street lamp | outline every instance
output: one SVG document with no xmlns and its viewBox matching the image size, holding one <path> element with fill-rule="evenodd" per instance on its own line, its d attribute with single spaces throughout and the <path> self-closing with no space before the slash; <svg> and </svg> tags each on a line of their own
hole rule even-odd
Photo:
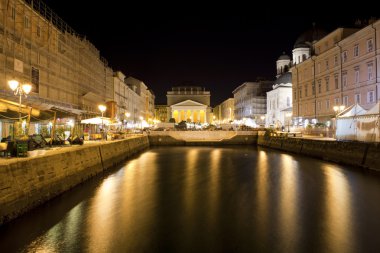
<svg viewBox="0 0 380 253">
<path fill-rule="evenodd" d="M 19 95 L 19 117 L 21 121 L 21 112 L 22 98 L 23 94 L 26 98 L 30 92 L 32 88 L 31 84 L 27 83 L 21 84 L 16 80 L 9 80 L 8 83 L 9 86 L 14 93 L 14 95 Z"/>
<path fill-rule="evenodd" d="M 23 94 L 26 98 L 30 92 L 32 88 L 31 84 L 27 83 L 21 84 L 16 80 L 9 80 L 8 83 L 9 86 L 16 96 L 19 95 L 19 126 L 21 130 L 22 128 L 21 123 L 22 119 L 21 112 L 22 102 L 22 98 Z"/>
<path fill-rule="evenodd" d="M 287 114 L 286 112 L 286 116 L 288 119 L 288 134 L 290 131 L 290 118 L 292 115 L 291 111 L 290 113 L 289 111 Z"/>
<path fill-rule="evenodd" d="M 126 112 L 125 115 L 127 119 L 126 122 L 126 128 L 128 128 L 128 122 L 130 115 L 130 113 L 128 112 Z"/>
<path fill-rule="evenodd" d="M 265 118 L 265 115 L 263 115 L 260 117 L 265 128 L 265 120 L 264 122 Z"/>
<path fill-rule="evenodd" d="M 98 108 L 101 112 L 102 114 L 101 118 L 102 122 L 101 120 L 102 124 L 102 129 L 103 133 L 102 135 L 102 139 L 104 139 L 104 132 L 105 134 L 103 120 L 103 115 L 107 108 L 106 107 L 106 106 L 101 104 L 101 105 L 98 106 Z"/>
</svg>

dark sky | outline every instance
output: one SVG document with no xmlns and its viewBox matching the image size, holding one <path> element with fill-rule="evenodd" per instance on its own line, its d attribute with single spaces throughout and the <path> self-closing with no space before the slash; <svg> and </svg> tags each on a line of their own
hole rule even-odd
<svg viewBox="0 0 380 253">
<path fill-rule="evenodd" d="M 218 6 L 189 5 L 182 1 L 179 5 L 155 5 L 142 1 L 142 5 L 132 5 L 126 1 L 122 7 L 119 1 L 66 1 L 46 0 L 45 2 L 64 20 L 79 33 L 84 35 L 99 49 L 102 56 L 106 58 L 113 70 L 120 70 L 128 76 L 133 76 L 143 81 L 156 94 L 156 104 L 166 104 L 166 93 L 173 86 L 189 83 L 204 87 L 211 91 L 211 102 L 213 106 L 232 96 L 232 91 L 245 81 L 254 81 L 259 76 L 274 80 L 275 72 L 275 62 L 283 51 L 290 55 L 294 42 L 301 33 L 311 27 L 313 22 L 330 32 L 338 26 L 351 26 L 356 18 L 368 18 L 375 15 L 359 10 L 328 10 L 324 8 L 312 13 L 309 6 L 304 8 L 308 10 L 298 10 L 290 6 L 278 6 L 271 1 L 272 6 L 254 8 L 249 6 L 232 7 L 234 5 Z"/>
</svg>

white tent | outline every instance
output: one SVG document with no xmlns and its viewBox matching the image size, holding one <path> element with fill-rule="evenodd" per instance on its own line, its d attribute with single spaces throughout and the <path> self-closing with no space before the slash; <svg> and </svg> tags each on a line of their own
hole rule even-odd
<svg viewBox="0 0 380 253">
<path fill-rule="evenodd" d="M 92 124 L 99 125 L 103 124 L 107 125 L 111 124 L 111 122 L 110 118 L 102 117 L 94 117 L 96 118 L 92 118 L 81 120 L 82 125 L 83 124 Z"/>
<path fill-rule="evenodd" d="M 366 114 L 367 111 L 358 104 L 354 104 L 343 111 L 337 115 L 340 118 L 352 117 L 360 115 L 362 115 Z"/>
<path fill-rule="evenodd" d="M 358 105 L 352 106 L 338 115 L 337 120 L 337 124 L 336 135 L 337 139 L 342 140 L 353 140 L 371 142 L 380 142 L 380 131 L 379 127 L 380 107 L 380 103 L 377 103 L 376 105 L 367 111 Z"/>
</svg>

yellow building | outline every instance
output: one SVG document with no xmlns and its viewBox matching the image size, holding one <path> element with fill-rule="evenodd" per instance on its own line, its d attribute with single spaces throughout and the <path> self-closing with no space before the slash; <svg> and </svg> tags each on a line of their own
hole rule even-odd
<svg viewBox="0 0 380 253">
<path fill-rule="evenodd" d="M 201 87 L 195 86 L 181 86 L 179 87 L 173 87 L 172 90 L 167 92 L 167 103 L 170 117 L 175 119 L 176 123 L 183 121 L 199 123 L 212 123 L 212 116 L 210 104 L 210 92 Z"/>
<path fill-rule="evenodd" d="M 346 108 L 356 103 L 366 109 L 371 108 L 378 100 L 378 86 L 380 82 L 378 78 L 380 71 L 376 59 L 378 56 L 379 41 L 375 41 L 380 35 L 380 20 L 361 29 L 339 28 L 332 32 L 310 43 L 311 56 L 299 62 L 292 67 L 293 98 L 293 116 L 296 117 L 296 123 L 300 125 L 306 125 L 310 123 L 322 122 L 331 125 L 330 119 L 335 118 L 337 111 L 333 108 Z"/>
</svg>

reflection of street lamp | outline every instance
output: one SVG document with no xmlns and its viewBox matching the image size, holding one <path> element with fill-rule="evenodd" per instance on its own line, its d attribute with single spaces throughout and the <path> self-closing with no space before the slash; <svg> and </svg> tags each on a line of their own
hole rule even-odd
<svg viewBox="0 0 380 253">
<path fill-rule="evenodd" d="M 213 115 L 213 124 L 215 121 L 216 117 L 217 116 Z"/>
<path fill-rule="evenodd" d="M 21 128 L 21 123 L 22 119 L 21 114 L 22 98 L 23 94 L 26 98 L 28 93 L 29 94 L 32 88 L 32 86 L 28 83 L 21 84 L 16 80 L 9 80 L 8 83 L 9 86 L 16 96 L 19 95 L 19 123 Z"/>
<path fill-rule="evenodd" d="M 102 129 L 103 133 L 102 135 L 102 139 L 104 139 L 104 132 L 105 134 L 103 120 L 103 115 L 106 110 L 106 106 L 101 104 L 101 105 L 98 106 L 98 108 L 101 112 L 102 114 L 101 118 L 102 122 Z"/>
<path fill-rule="evenodd" d="M 290 118 L 292 115 L 291 111 L 290 113 L 289 111 L 287 114 L 286 112 L 286 116 L 288 119 L 288 132 L 290 132 Z"/>
</svg>

